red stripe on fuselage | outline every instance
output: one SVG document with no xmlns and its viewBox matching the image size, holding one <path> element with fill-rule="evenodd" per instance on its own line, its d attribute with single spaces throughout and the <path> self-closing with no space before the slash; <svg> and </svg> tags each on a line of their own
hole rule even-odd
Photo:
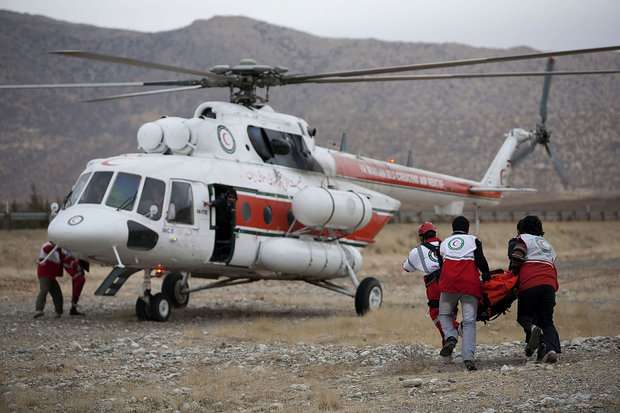
<svg viewBox="0 0 620 413">
<path fill-rule="evenodd" d="M 287 232 L 290 226 L 288 218 L 292 203 L 286 200 L 266 198 L 245 193 L 237 192 L 238 198 L 236 212 L 236 223 L 238 226 L 247 227 L 257 230 Z M 368 243 L 374 242 L 374 238 L 389 221 L 392 216 L 373 212 L 370 222 L 366 226 L 355 232 L 344 237 L 347 240 Z M 248 205 L 250 209 L 250 217 L 246 220 L 243 215 L 244 204 Z M 269 207 L 271 210 L 271 222 L 267 223 L 265 219 L 265 209 Z M 301 223 L 296 222 L 293 228 L 294 231 L 304 228 Z M 322 233 L 317 231 L 311 234 L 328 236 L 326 230 Z"/>
<path fill-rule="evenodd" d="M 468 190 L 473 186 L 464 182 L 453 181 L 440 177 L 415 172 L 407 170 L 403 167 L 391 165 L 387 163 L 362 159 L 356 159 L 332 153 L 336 163 L 336 174 L 345 178 L 353 178 L 376 183 L 403 186 L 415 189 L 453 194 L 460 196 L 483 198 L 500 198 L 502 193 L 496 192 L 488 192 L 472 193 Z"/>
</svg>

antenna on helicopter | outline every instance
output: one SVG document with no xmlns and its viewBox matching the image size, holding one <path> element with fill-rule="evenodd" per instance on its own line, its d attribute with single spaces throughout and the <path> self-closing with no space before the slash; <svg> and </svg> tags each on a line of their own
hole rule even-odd
<svg viewBox="0 0 620 413">
<path fill-rule="evenodd" d="M 343 132 L 341 138 L 340 146 L 339 151 L 343 152 L 347 152 L 347 133 L 345 132 Z"/>
<path fill-rule="evenodd" d="M 412 149 L 409 149 L 408 151 L 406 165 L 408 167 L 412 167 L 413 165 L 413 154 Z"/>
<path fill-rule="evenodd" d="M 536 124 L 536 128 L 531 134 L 529 146 L 515 153 L 512 159 L 512 165 L 516 166 L 522 162 L 528 155 L 532 153 L 537 145 L 542 145 L 552 162 L 553 166 L 561 181 L 565 189 L 569 187 L 569 181 L 567 173 L 562 161 L 558 158 L 556 149 L 550 140 L 551 132 L 546 128 L 547 113 L 548 115 L 547 106 L 555 60 L 551 57 L 548 58 L 545 73 L 542 94 L 539 106 L 539 111 L 540 121 Z"/>
</svg>

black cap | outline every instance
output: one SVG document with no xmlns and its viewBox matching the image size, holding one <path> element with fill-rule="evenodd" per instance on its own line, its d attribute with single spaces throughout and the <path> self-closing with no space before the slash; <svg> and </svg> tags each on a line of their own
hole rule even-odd
<svg viewBox="0 0 620 413">
<path fill-rule="evenodd" d="M 469 229 L 469 221 L 466 217 L 462 216 L 455 217 L 452 223 L 452 230 L 455 231 L 461 231 L 467 233 L 468 233 Z"/>
<path fill-rule="evenodd" d="M 544 235 L 542 223 L 538 216 L 532 215 L 528 215 L 520 220 L 517 225 L 517 229 L 519 234 L 529 234 L 533 235 L 540 236 Z"/>
</svg>

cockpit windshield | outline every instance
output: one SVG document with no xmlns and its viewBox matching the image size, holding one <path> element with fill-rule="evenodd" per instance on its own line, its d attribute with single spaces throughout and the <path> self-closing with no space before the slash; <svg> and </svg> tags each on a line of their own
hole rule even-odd
<svg viewBox="0 0 620 413">
<path fill-rule="evenodd" d="M 70 192 L 68 194 L 66 198 L 64 203 L 63 208 L 68 208 L 75 204 L 78 200 L 81 193 L 89 179 L 91 173 L 85 173 L 80 176 Z"/>
<path fill-rule="evenodd" d="M 112 177 L 113 172 L 109 171 L 104 171 L 102 172 L 95 172 L 92 177 L 81 197 L 79 203 L 82 204 L 97 204 L 101 203 L 108 187 L 110 181 Z"/>
<path fill-rule="evenodd" d="M 132 210 L 136 199 L 141 179 L 142 178 L 138 175 L 119 172 L 116 178 L 106 201 L 106 205 L 114 208 L 126 210 Z"/>
<path fill-rule="evenodd" d="M 138 213 L 156 221 L 161 218 L 165 191 L 165 184 L 163 181 L 151 178 L 146 178 L 137 211 Z"/>
<path fill-rule="evenodd" d="M 312 155 L 310 151 L 305 144 L 302 136 L 300 135 L 289 133 L 253 126 L 248 126 L 247 132 L 250 140 L 254 148 L 263 161 L 267 163 L 285 166 L 298 169 L 313 171 L 322 172 L 321 168 Z"/>
</svg>

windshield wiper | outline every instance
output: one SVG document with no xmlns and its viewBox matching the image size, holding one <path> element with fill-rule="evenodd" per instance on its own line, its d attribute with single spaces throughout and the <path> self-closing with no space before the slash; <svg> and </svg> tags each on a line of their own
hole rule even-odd
<svg viewBox="0 0 620 413">
<path fill-rule="evenodd" d="M 120 204 L 120 206 L 115 210 L 119 211 L 121 209 L 122 209 L 134 201 L 137 195 L 137 190 L 136 192 Z"/>
<path fill-rule="evenodd" d="M 69 199 L 73 193 L 73 189 L 71 189 L 64 199 L 62 203 L 62 205 L 63 209 L 67 207 L 67 203 Z"/>
</svg>

